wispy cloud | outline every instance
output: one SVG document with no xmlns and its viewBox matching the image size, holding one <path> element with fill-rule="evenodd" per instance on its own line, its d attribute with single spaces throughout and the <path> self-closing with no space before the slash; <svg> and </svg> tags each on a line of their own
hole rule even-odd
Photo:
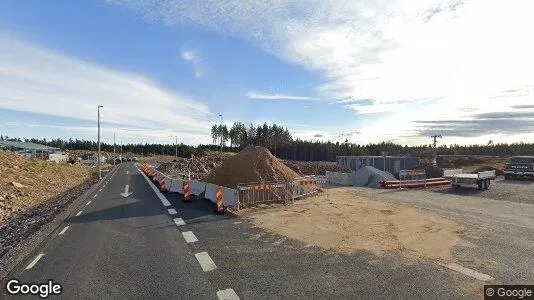
<svg viewBox="0 0 534 300">
<path fill-rule="evenodd" d="M 521 86 L 534 86 L 534 43 L 530 42 L 528 28 L 534 27 L 534 21 L 530 13 L 534 8 L 534 2 L 518 0 L 503 1 L 465 0 L 431 0 L 427 1 L 393 0 L 352 1 L 320 0 L 301 1 L 297 0 L 277 1 L 247 0 L 240 1 L 222 0 L 189 1 L 183 0 L 155 1 L 135 0 L 108 0 L 108 2 L 129 7 L 147 18 L 170 24 L 193 22 L 218 33 L 231 35 L 247 40 L 279 58 L 321 75 L 326 80 L 316 88 L 320 98 L 335 101 L 341 99 L 374 99 L 375 103 L 367 106 L 357 105 L 351 101 L 339 102 L 347 109 L 361 115 L 381 112 L 394 112 L 373 117 L 382 123 L 403 122 L 425 118 L 455 118 L 460 108 L 486 113 L 488 101 L 496 95 L 505 100 L 492 104 L 495 111 L 504 110 L 515 105 L 528 105 L 532 100 L 529 89 L 518 92 L 500 93 Z M 439 98 L 437 103 L 411 104 L 410 99 Z M 394 111 L 411 108 L 410 112 L 399 117 Z"/>
<path fill-rule="evenodd" d="M 0 108 L 84 120 L 96 120 L 97 105 L 103 105 L 102 120 L 121 128 L 126 128 L 148 138 L 160 139 L 162 135 L 172 136 L 183 133 L 191 134 L 193 131 L 200 139 L 205 135 L 207 142 L 210 124 L 206 121 L 211 114 L 208 106 L 179 93 L 162 88 L 148 78 L 138 75 L 108 69 L 104 67 L 61 55 L 3 34 L 0 39 Z M 153 134 L 159 132 L 158 136 Z"/>
<path fill-rule="evenodd" d="M 321 100 L 319 98 L 303 96 L 298 96 L 283 94 L 268 94 L 258 93 L 254 91 L 249 91 L 246 95 L 249 99 L 260 100 L 292 100 L 313 101 L 317 101 Z"/>
<path fill-rule="evenodd" d="M 193 66 L 194 72 L 195 77 L 200 78 L 204 76 L 205 72 L 205 68 L 203 60 L 199 57 L 199 54 L 195 51 L 191 49 L 182 49 L 181 51 L 181 55 L 182 59 L 189 63 Z"/>
</svg>

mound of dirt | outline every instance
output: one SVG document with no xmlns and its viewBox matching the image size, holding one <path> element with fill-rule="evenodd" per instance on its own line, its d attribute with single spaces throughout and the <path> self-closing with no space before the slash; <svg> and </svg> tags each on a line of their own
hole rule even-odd
<svg viewBox="0 0 534 300">
<path fill-rule="evenodd" d="M 263 147 L 255 146 L 249 146 L 237 154 L 227 159 L 218 167 L 212 170 L 205 179 L 206 182 L 215 184 L 231 188 L 236 188 L 238 184 L 243 183 L 268 181 L 285 182 L 300 176 L 281 162 L 271 154 L 269 150 Z"/>
<path fill-rule="evenodd" d="M 489 171 L 496 171 L 496 175 L 498 176 L 500 175 L 504 175 L 504 171 L 501 169 L 496 168 L 491 166 L 483 166 L 469 172 L 472 174 L 477 174 L 478 172 Z"/>
<path fill-rule="evenodd" d="M 0 151 L 0 190 L 0 226 L 11 217 L 22 213 L 28 209 L 41 204 L 56 196 L 82 184 L 94 176 L 94 169 L 78 165 L 57 164 L 57 163 L 25 158 L 10 152 L 4 151 Z"/>
</svg>

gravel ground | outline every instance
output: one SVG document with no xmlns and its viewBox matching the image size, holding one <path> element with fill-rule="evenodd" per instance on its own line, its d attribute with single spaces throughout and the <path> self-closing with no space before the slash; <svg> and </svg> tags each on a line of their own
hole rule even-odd
<svg viewBox="0 0 534 300">
<path fill-rule="evenodd" d="M 447 194 L 452 194 L 478 197 L 496 200 L 508 201 L 521 203 L 534 204 L 534 180 L 504 180 L 504 176 L 500 176 L 493 180 L 488 190 L 479 190 L 474 186 L 468 186 L 462 187 L 456 191 L 450 186 L 442 188 L 430 189 L 428 190 L 431 191 Z"/>
</svg>

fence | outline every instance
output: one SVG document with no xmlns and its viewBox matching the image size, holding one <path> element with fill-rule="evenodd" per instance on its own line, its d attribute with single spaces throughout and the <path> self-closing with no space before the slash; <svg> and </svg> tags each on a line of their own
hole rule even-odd
<svg viewBox="0 0 534 300">
<path fill-rule="evenodd" d="M 305 197 L 317 195 L 321 185 L 326 184 L 326 178 L 323 176 L 307 176 L 303 177 L 297 178 L 289 182 L 258 182 L 242 184 L 239 184 L 237 188 L 238 201 L 240 206 L 253 205 L 264 203 L 291 203 L 296 199 L 300 199 Z"/>
<path fill-rule="evenodd" d="M 388 171 L 394 175 L 398 175 L 401 170 L 414 169 L 420 166 L 420 157 L 392 156 L 337 156 L 336 159 L 338 163 L 353 171 L 356 171 L 366 166 L 372 166 L 380 170 Z"/>
<path fill-rule="evenodd" d="M 253 205 L 263 203 L 271 203 L 276 202 L 291 203 L 293 200 L 293 196 L 292 183 L 290 182 L 283 183 L 277 182 L 259 182 L 253 183 L 239 184 L 237 187 L 237 195 L 239 206 Z"/>
</svg>

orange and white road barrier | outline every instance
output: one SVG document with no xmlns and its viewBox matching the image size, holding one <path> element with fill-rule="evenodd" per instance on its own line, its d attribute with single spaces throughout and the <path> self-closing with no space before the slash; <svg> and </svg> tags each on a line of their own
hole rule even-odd
<svg viewBox="0 0 534 300">
<path fill-rule="evenodd" d="M 164 177 L 161 182 L 160 189 L 160 190 L 162 193 L 166 193 L 168 190 L 166 178 Z"/>
<path fill-rule="evenodd" d="M 184 202 L 188 202 L 192 199 L 189 198 L 191 197 L 190 194 L 191 193 L 189 183 L 188 181 L 184 181 L 183 184 L 183 200 Z"/>
<path fill-rule="evenodd" d="M 223 188 L 220 186 L 216 186 L 216 190 L 215 195 L 216 193 L 217 214 L 224 214 L 223 195 Z"/>
</svg>

